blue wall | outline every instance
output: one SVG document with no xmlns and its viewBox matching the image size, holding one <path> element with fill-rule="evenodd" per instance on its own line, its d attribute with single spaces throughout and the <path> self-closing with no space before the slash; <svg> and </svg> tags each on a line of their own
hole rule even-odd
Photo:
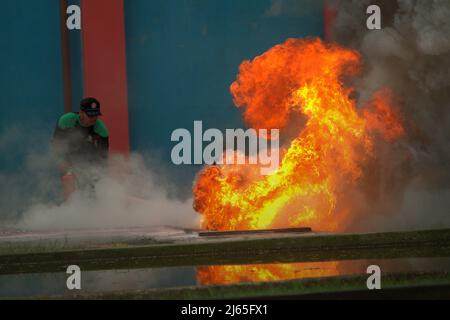
<svg viewBox="0 0 450 320">
<path fill-rule="evenodd" d="M 239 127 L 243 127 L 240 112 L 233 105 L 229 87 L 236 77 L 239 65 L 244 59 L 251 59 L 290 37 L 323 36 L 323 9 L 321 1 L 299 0 L 231 0 L 223 1 L 201 0 L 154 0 L 133 0 L 125 2 L 127 46 L 127 57 L 131 146 L 134 151 L 157 153 L 164 163 L 170 163 L 170 151 L 173 144 L 170 140 L 171 132 L 177 128 L 192 128 L 194 120 L 203 120 L 205 129 L 212 127 L 221 129 Z M 179 182 L 185 194 L 189 194 L 193 177 L 200 167 L 188 166 L 171 166 L 170 171 Z"/>
<path fill-rule="evenodd" d="M 69 33 L 70 67 L 71 77 L 72 110 L 78 112 L 79 110 L 79 105 L 84 96 L 83 75 L 83 62 L 82 51 L 81 34 L 81 30 L 71 30 Z M 67 5 L 76 5 L 80 6 L 82 1 L 78 0 L 69 0 Z"/>
<path fill-rule="evenodd" d="M 38 159 L 32 155 L 45 153 L 57 118 L 63 110 L 63 95 L 59 19 L 59 2 L 52 0 L 31 1 L 27 0 L 3 0 L 1 4 L 0 23 L 0 39 L 1 43 L 0 56 L 1 71 L 0 78 L 0 215 L 13 215 L 17 205 L 25 205 L 33 196 L 32 192 L 36 189 L 43 193 L 49 192 L 48 188 L 38 185 L 38 171 L 47 164 L 38 164 Z"/>
<path fill-rule="evenodd" d="M 49 133 L 54 128 L 49 128 L 49 124 L 55 123 L 55 116 L 61 113 L 63 100 L 60 39 L 59 24 L 59 6 L 55 6 L 55 0 L 30 1 L 26 0 L 5 0 L 1 2 L 0 25 L 0 39 L 2 43 L 0 51 L 0 61 L 1 65 L 0 80 L 1 93 L 0 98 L 0 127 L 2 131 L 10 126 L 15 125 L 40 129 L 45 127 Z M 0 168 L 4 168 L 3 162 Z"/>
</svg>

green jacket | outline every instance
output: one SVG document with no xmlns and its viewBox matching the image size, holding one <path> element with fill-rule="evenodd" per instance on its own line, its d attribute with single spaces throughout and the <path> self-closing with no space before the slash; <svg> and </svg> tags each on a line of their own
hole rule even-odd
<svg viewBox="0 0 450 320">
<path fill-rule="evenodd" d="M 89 127 L 85 127 L 81 125 L 80 118 L 78 113 L 66 113 L 58 121 L 57 125 L 54 132 L 53 143 L 53 148 L 59 160 L 68 162 L 74 165 L 83 163 L 104 165 L 108 155 L 109 143 L 109 135 L 107 127 L 101 120 L 97 120 L 96 125 Z"/>
</svg>

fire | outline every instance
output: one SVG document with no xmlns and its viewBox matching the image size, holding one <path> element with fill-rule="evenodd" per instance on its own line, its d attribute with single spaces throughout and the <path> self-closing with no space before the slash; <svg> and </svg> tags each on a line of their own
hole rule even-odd
<svg viewBox="0 0 450 320">
<path fill-rule="evenodd" d="M 398 120 L 398 116 L 392 108 L 394 98 L 391 91 L 384 89 L 375 94 L 375 96 L 364 111 L 364 115 L 367 120 L 367 128 L 369 129 L 378 131 L 386 140 L 390 141 L 395 140 L 405 135 L 405 130 L 402 125 Z"/>
<path fill-rule="evenodd" d="M 197 267 L 197 279 L 202 285 L 221 284 L 233 284 L 245 282 L 262 282 L 297 279 L 320 277 L 336 276 L 341 274 L 339 267 L 339 262 L 333 261 L 328 262 L 318 262 L 275 264 L 236 265 L 214 266 Z"/>
<path fill-rule="evenodd" d="M 241 64 L 238 77 L 230 89 L 237 107 L 242 109 L 246 124 L 256 129 L 268 129 L 277 128 L 293 136 L 280 152 L 281 159 L 279 168 L 267 176 L 261 176 L 256 165 L 234 165 L 208 166 L 200 172 L 193 190 L 195 199 L 194 207 L 202 216 L 202 228 L 217 230 L 233 230 L 309 226 L 316 230 L 336 231 L 340 229 L 351 210 L 351 204 L 343 202 L 343 195 L 356 185 L 363 173 L 363 166 L 374 154 L 374 139 L 377 134 L 385 139 L 399 139 L 405 132 L 396 114 L 391 107 L 392 95 L 386 90 L 379 91 L 366 106 L 358 108 L 354 97 L 354 90 L 343 83 L 360 73 L 361 58 L 358 52 L 332 44 L 327 44 L 318 39 L 291 39 L 274 47 L 252 61 L 245 61 Z"/>
</svg>

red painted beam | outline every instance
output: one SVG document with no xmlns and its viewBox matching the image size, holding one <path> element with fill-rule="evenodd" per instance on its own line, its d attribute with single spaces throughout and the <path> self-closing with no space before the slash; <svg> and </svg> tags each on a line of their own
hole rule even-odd
<svg viewBox="0 0 450 320">
<path fill-rule="evenodd" d="M 128 155 L 129 149 L 128 104 L 128 97 L 126 63 L 125 30 L 124 5 L 123 0 L 81 0 L 82 16 L 82 31 L 84 78 L 84 88 L 85 96 L 91 96 L 96 98 L 100 101 L 104 120 L 110 132 L 110 153 L 119 153 Z"/>
</svg>

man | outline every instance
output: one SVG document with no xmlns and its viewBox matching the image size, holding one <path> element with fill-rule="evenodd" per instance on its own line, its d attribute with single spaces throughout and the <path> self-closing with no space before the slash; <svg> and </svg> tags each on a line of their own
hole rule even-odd
<svg viewBox="0 0 450 320">
<path fill-rule="evenodd" d="M 94 98 L 86 98 L 81 101 L 79 113 L 69 113 L 65 114 L 59 119 L 54 133 L 53 148 L 59 163 L 59 167 L 61 174 L 64 194 L 66 201 L 75 189 L 80 189 L 93 188 L 95 183 L 99 178 L 107 163 L 109 144 L 109 136 L 107 127 L 98 117 L 102 115 L 100 111 L 100 102 Z"/>
</svg>

